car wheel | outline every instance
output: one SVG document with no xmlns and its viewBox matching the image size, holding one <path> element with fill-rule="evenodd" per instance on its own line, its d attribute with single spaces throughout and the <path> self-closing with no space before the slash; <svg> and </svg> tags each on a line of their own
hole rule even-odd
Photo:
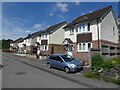
<svg viewBox="0 0 120 90">
<path fill-rule="evenodd" d="M 50 68 L 51 68 L 51 64 L 49 63 L 46 65 Z"/>
<path fill-rule="evenodd" d="M 68 73 L 70 72 L 70 69 L 67 67 L 65 67 L 65 72 Z"/>
</svg>

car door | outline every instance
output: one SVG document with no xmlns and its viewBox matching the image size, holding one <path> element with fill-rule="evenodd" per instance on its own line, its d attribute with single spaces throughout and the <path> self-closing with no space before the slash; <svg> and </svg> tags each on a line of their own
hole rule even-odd
<svg viewBox="0 0 120 90">
<path fill-rule="evenodd" d="M 51 66 L 56 68 L 56 63 L 55 56 L 50 56 L 49 61 L 51 65 Z"/>
<path fill-rule="evenodd" d="M 64 69 L 64 64 L 63 60 L 59 57 L 61 56 L 56 56 L 55 59 L 56 63 L 54 64 L 56 64 L 56 68 L 63 69 Z"/>
</svg>

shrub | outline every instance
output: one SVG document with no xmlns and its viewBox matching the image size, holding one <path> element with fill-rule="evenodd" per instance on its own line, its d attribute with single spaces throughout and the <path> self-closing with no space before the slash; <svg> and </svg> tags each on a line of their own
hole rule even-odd
<svg viewBox="0 0 120 90">
<path fill-rule="evenodd" d="M 112 78 L 104 77 L 104 79 L 106 82 L 118 84 L 120 85 L 120 80 Z"/>
<path fill-rule="evenodd" d="M 84 77 L 85 76 L 89 78 L 92 78 L 100 80 L 100 74 L 94 70 L 93 70 L 91 71 L 90 71 L 86 73 L 84 73 Z"/>
<path fill-rule="evenodd" d="M 93 68 L 98 70 L 100 67 L 104 62 L 103 58 L 102 57 L 99 53 L 97 53 L 93 55 L 92 58 L 92 66 Z"/>
<path fill-rule="evenodd" d="M 109 59 L 105 61 L 103 61 L 105 62 L 101 65 L 103 69 L 111 70 L 109 69 L 114 68 L 115 68 L 117 64 L 120 64 L 120 57 L 114 57 L 116 58 Z"/>
<path fill-rule="evenodd" d="M 104 62 L 101 66 L 103 69 L 107 69 L 108 70 L 115 67 L 115 63 L 114 65 L 111 60 L 107 60 L 109 61 L 104 61 Z"/>
</svg>

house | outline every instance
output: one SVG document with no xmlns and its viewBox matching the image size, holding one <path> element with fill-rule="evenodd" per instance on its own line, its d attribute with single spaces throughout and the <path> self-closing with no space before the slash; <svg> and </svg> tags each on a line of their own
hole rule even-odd
<svg viewBox="0 0 120 90">
<path fill-rule="evenodd" d="M 46 29 L 41 31 L 37 36 L 37 42 L 36 42 L 40 49 L 41 53 L 41 55 L 45 56 L 56 53 L 64 53 L 64 48 L 62 44 L 62 43 L 64 39 L 64 31 L 63 26 L 64 28 L 67 24 L 66 25 L 66 21 L 59 23 L 51 26 L 47 28 Z"/>
<path fill-rule="evenodd" d="M 31 34 L 28 34 L 28 36 L 24 38 L 23 43 L 24 49 L 24 53 L 27 53 L 32 54 L 36 53 L 36 49 L 35 45 L 37 40 L 37 36 L 36 38 L 37 34 L 38 34 L 42 31 L 37 31 L 39 32 L 35 32 Z"/>
<path fill-rule="evenodd" d="M 113 57 L 119 55 L 120 55 L 120 50 L 118 46 L 118 29 L 116 19 L 114 13 L 112 9 L 112 6 L 108 6 L 108 7 L 103 8 L 99 10 L 86 14 L 78 17 L 72 21 L 66 26 L 64 27 L 65 31 L 65 39 L 63 40 L 63 44 L 66 48 L 66 53 L 67 53 L 77 58 L 84 60 L 85 62 L 89 62 L 88 61 L 93 51 L 99 51 L 101 55 L 103 55 L 104 58 L 108 58 Z"/>
<path fill-rule="evenodd" d="M 15 52 L 19 52 L 19 51 L 22 46 L 22 44 L 23 38 L 19 38 L 15 40 L 10 43 L 10 50 Z"/>
</svg>

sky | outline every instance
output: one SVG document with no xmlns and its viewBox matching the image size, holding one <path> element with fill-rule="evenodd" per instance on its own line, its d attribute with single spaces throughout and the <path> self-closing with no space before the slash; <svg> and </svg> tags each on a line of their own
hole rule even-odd
<svg viewBox="0 0 120 90">
<path fill-rule="evenodd" d="M 113 7 L 114 13 L 117 18 L 118 16 L 118 3 L 116 2 L 3 2 L 2 5 L 2 38 L 5 39 L 12 39 L 14 40 L 18 38 L 27 36 L 30 32 L 31 33 L 38 31 L 43 30 L 48 27 L 55 24 L 65 21 L 68 23 L 73 20 L 79 16 L 89 13 L 102 8 L 112 5 Z"/>
</svg>

